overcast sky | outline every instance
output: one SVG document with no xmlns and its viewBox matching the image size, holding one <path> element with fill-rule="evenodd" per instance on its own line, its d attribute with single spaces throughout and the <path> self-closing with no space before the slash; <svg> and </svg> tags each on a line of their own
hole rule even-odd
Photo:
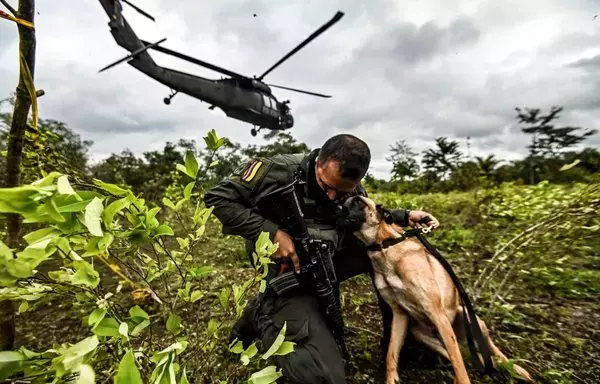
<svg viewBox="0 0 600 384">
<path fill-rule="evenodd" d="M 140 38 L 151 41 L 168 38 L 163 45 L 249 76 L 260 74 L 341 9 L 346 16 L 265 78 L 267 82 L 334 95 L 328 100 L 274 88 L 277 98 L 289 100 L 296 123 L 291 133 L 314 149 L 335 133 L 348 132 L 367 140 L 373 152 L 372 174 L 387 178 L 391 167 L 385 160 L 394 141 L 405 139 L 418 153 L 434 145 L 434 138 L 441 135 L 460 142 L 464 152 L 470 136 L 470 154 L 515 159 L 526 153 L 527 138 L 522 134 L 515 118 L 515 107 L 537 107 L 547 112 L 552 105 L 565 106 L 559 123 L 600 129 L 600 2 L 596 0 L 479 0 L 412 1 L 375 0 L 365 1 L 305 0 L 224 0 L 206 1 L 138 0 L 134 3 L 157 18 L 155 23 L 143 17 L 124 3 L 125 16 Z M 203 143 L 202 137 L 211 129 L 243 145 L 265 142 L 250 135 L 251 125 L 234 120 L 186 95 L 177 95 L 169 107 L 162 100 L 171 91 L 125 63 L 100 74 L 97 70 L 128 53 L 114 42 L 107 25 L 108 19 L 98 1 L 38 1 L 36 84 L 47 92 L 40 100 L 40 117 L 62 120 L 84 139 L 93 140 L 92 155 L 97 160 L 127 148 L 137 153 L 162 148 L 166 142 L 186 138 Z M 18 72 L 18 36 L 15 24 L 0 18 L 0 98 L 4 98 L 15 88 Z M 220 78 L 219 74 L 156 52 L 151 52 L 158 64 L 203 76 Z M 586 145 L 600 147 L 600 134 L 588 140 Z"/>
</svg>

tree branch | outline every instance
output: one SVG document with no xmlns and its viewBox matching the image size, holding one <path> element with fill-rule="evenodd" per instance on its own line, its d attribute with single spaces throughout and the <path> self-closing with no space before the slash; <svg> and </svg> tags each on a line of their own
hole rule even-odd
<svg viewBox="0 0 600 384">
<path fill-rule="evenodd" d="M 0 4 L 1 2 L 13 15 L 13 16 L 17 17 L 17 11 L 5 0 L 0 0 Z"/>
</svg>

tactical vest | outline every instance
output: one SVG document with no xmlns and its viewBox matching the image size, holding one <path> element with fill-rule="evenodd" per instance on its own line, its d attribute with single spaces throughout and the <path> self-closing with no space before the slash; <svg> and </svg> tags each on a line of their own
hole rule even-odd
<svg viewBox="0 0 600 384">
<path fill-rule="evenodd" d="M 295 173 L 295 178 L 301 181 L 297 186 L 296 193 L 301 206 L 308 229 L 310 235 L 316 238 L 331 241 L 338 247 L 340 246 L 340 239 L 341 233 L 336 227 L 336 217 L 334 212 L 329 205 L 317 204 L 317 202 L 309 197 L 308 167 L 313 165 L 309 163 L 310 155 L 303 158 Z"/>
</svg>

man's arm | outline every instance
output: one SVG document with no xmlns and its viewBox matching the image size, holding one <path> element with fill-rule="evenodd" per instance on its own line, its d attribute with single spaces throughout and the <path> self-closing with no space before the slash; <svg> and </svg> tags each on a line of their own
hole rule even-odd
<svg viewBox="0 0 600 384">
<path fill-rule="evenodd" d="M 277 224 L 261 216 L 255 209 L 255 205 L 259 197 L 264 194 L 266 190 L 272 190 L 273 180 L 268 176 L 272 163 L 267 159 L 256 159 L 242 165 L 236 169 L 230 177 L 222 181 L 205 194 L 204 199 L 206 207 L 213 207 L 213 214 L 223 223 L 223 234 L 238 235 L 253 240 L 257 238 L 261 232 L 268 232 L 272 241 L 278 228 Z"/>
</svg>

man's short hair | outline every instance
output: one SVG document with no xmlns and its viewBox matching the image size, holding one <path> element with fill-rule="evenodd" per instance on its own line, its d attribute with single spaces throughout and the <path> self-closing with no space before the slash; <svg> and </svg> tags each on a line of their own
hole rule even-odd
<svg viewBox="0 0 600 384">
<path fill-rule="evenodd" d="M 318 160 L 323 164 L 331 160 L 338 160 L 340 167 L 341 177 L 351 180 L 359 180 L 365 175 L 369 167 L 371 158 L 370 150 L 367 144 L 357 137 L 349 134 L 339 134 L 332 137 L 326 141 L 319 151 Z"/>
</svg>

